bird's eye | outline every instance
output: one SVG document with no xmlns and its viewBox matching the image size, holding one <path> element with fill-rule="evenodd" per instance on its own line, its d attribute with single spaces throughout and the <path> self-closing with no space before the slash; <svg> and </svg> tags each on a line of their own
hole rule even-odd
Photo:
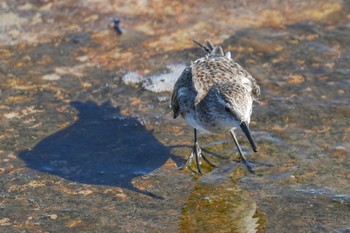
<svg viewBox="0 0 350 233">
<path fill-rule="evenodd" d="M 228 108 L 226 105 L 225 110 L 226 112 L 230 112 L 229 106 Z"/>
</svg>

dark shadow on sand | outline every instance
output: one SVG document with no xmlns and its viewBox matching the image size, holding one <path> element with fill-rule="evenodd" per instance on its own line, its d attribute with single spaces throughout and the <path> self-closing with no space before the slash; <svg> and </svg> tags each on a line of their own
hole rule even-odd
<svg viewBox="0 0 350 233">
<path fill-rule="evenodd" d="M 134 118 L 124 116 L 119 113 L 119 109 L 113 108 L 109 103 L 105 103 L 100 106 L 92 102 L 73 102 L 70 104 L 79 111 L 78 120 L 68 127 L 42 140 L 30 150 L 20 152 L 19 157 L 24 160 L 27 166 L 38 171 L 50 173 L 71 181 L 88 184 L 116 186 L 135 191 L 156 198 L 161 198 L 149 192 L 140 190 L 136 188 L 131 184 L 131 180 L 136 177 L 147 174 L 162 166 L 168 159 L 170 155 L 170 150 L 159 142 L 150 131 L 147 130 Z"/>
</svg>

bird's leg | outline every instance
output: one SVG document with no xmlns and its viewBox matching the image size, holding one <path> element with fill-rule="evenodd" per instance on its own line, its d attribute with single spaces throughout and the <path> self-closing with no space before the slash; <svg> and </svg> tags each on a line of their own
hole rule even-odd
<svg viewBox="0 0 350 233">
<path fill-rule="evenodd" d="M 255 174 L 254 170 L 252 168 L 248 162 L 248 161 L 244 155 L 240 146 L 237 139 L 234 131 L 232 130 L 231 129 L 230 133 L 233 139 L 233 140 L 235 143 L 239 153 L 239 157 L 241 162 L 246 166 L 249 172 Z"/>
<path fill-rule="evenodd" d="M 247 160 L 242 151 L 237 139 L 235 134 L 233 129 L 232 131 L 231 129 L 230 133 L 233 139 L 235 144 L 238 149 L 240 156 L 240 160 L 246 163 L 247 163 Z"/>
<path fill-rule="evenodd" d="M 214 167 L 216 167 L 217 166 L 213 163 L 203 154 L 198 142 L 197 135 L 197 131 L 198 130 L 194 129 L 194 143 L 192 151 L 189 157 L 186 162 L 180 169 L 182 169 L 185 167 L 189 166 L 192 162 L 195 157 L 197 169 L 199 174 L 203 174 L 201 172 L 199 160 L 201 157 L 209 164 Z"/>
<path fill-rule="evenodd" d="M 236 146 L 238 149 L 240 156 L 240 161 L 247 167 L 248 171 L 254 174 L 255 173 L 253 169 L 251 167 L 249 163 L 243 153 L 237 139 L 235 134 L 233 129 L 232 131 L 231 129 L 230 133 L 234 141 Z"/>
<path fill-rule="evenodd" d="M 180 169 L 182 169 L 188 166 L 192 163 L 192 162 L 195 157 L 196 163 L 196 164 L 198 172 L 199 173 L 201 174 L 201 171 L 199 161 L 199 157 L 201 154 L 201 150 L 198 143 L 197 136 L 197 132 L 195 128 L 194 131 L 194 143 L 193 148 L 190 155 L 185 163 Z"/>
</svg>

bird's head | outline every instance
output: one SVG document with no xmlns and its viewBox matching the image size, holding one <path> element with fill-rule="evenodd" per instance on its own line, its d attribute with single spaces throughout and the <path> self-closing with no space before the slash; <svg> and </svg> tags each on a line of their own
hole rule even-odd
<svg viewBox="0 0 350 233">
<path fill-rule="evenodd" d="M 225 83 L 215 87 L 216 91 L 216 95 L 219 105 L 218 107 L 220 112 L 228 118 L 232 117 L 231 118 L 238 123 L 240 127 L 248 139 L 254 151 L 257 152 L 257 147 L 255 142 L 253 139 L 249 129 L 250 118 L 252 111 L 252 105 L 253 101 L 251 95 L 246 88 L 241 85 L 237 83 Z"/>
</svg>

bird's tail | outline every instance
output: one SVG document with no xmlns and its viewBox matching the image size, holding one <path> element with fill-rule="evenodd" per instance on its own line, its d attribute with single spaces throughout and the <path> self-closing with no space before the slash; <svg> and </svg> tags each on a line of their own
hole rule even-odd
<svg viewBox="0 0 350 233">
<path fill-rule="evenodd" d="M 204 41 L 206 42 L 206 46 L 205 46 L 198 42 L 194 40 L 192 40 L 193 42 L 205 51 L 209 53 L 211 53 L 213 51 L 214 47 L 212 43 L 208 40 Z"/>
<path fill-rule="evenodd" d="M 214 46 L 211 42 L 210 40 L 205 40 L 205 46 L 198 42 L 194 40 L 193 41 L 193 42 L 205 51 L 212 56 L 225 56 L 230 59 L 231 59 L 231 55 L 230 52 L 227 52 L 225 55 L 221 46 Z"/>
</svg>

